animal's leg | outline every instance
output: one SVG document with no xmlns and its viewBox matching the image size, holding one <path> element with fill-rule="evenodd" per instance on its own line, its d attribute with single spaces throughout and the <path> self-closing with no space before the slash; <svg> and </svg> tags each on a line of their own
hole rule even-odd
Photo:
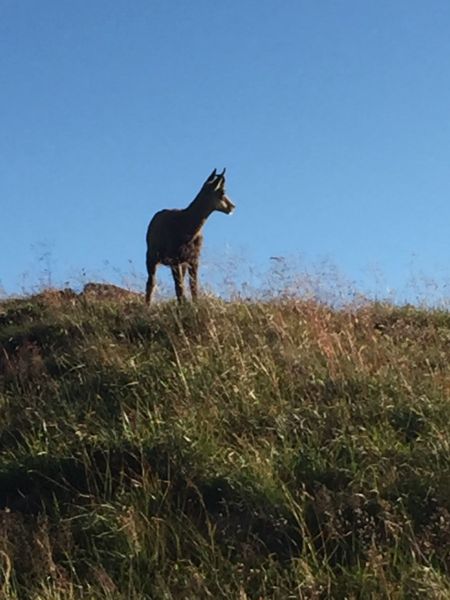
<svg viewBox="0 0 450 600">
<path fill-rule="evenodd" d="M 147 304 L 150 304 L 151 300 L 152 293 L 154 289 L 155 285 L 155 274 L 156 270 L 157 262 L 147 257 L 147 262 L 148 278 L 146 286 L 146 295 L 145 300 Z"/>
<path fill-rule="evenodd" d="M 184 290 L 183 287 L 183 270 L 181 265 L 175 265 L 171 267 L 171 268 L 174 281 L 177 300 L 180 301 L 183 299 Z"/>
<path fill-rule="evenodd" d="M 198 280 L 197 276 L 198 268 L 198 263 L 196 262 L 194 263 L 189 265 L 189 281 L 192 299 L 196 300 L 198 296 Z"/>
</svg>

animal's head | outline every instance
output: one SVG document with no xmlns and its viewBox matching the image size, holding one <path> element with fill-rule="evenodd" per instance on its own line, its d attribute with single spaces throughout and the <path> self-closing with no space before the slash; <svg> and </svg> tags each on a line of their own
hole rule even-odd
<svg viewBox="0 0 450 600">
<path fill-rule="evenodd" d="M 223 173 L 217 174 L 215 168 L 204 184 L 203 189 L 207 194 L 213 210 L 229 214 L 234 210 L 235 206 L 225 192 L 225 167 L 222 172 Z"/>
</svg>

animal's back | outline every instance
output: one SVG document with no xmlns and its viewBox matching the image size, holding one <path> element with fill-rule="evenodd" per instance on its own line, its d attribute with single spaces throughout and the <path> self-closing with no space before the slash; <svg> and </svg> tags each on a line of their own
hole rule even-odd
<svg viewBox="0 0 450 600">
<path fill-rule="evenodd" d="M 177 214 L 181 212 L 179 209 L 164 209 L 155 213 L 150 222 L 147 231 L 147 242 L 150 242 L 150 237 L 155 238 L 164 233 L 164 230 L 170 230 L 171 227 L 173 227 L 173 222 L 176 218 Z"/>
<path fill-rule="evenodd" d="M 175 264 L 191 262 L 199 253 L 203 238 L 199 232 L 193 237 L 186 232 L 185 224 L 183 218 L 184 211 L 181 209 L 163 209 L 155 214 L 151 220 L 147 232 L 147 236 L 148 254 L 156 260 L 164 264 Z"/>
</svg>

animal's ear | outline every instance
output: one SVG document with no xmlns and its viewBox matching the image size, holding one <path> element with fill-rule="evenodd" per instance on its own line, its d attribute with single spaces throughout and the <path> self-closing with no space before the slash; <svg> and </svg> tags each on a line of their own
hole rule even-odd
<svg viewBox="0 0 450 600">
<path fill-rule="evenodd" d="M 218 176 L 222 178 L 224 178 L 225 172 L 226 172 L 226 168 L 224 168 L 222 172 L 222 174 L 221 172 Z"/>
<path fill-rule="evenodd" d="M 214 179 L 216 176 L 216 170 L 215 168 L 207 179 L 205 183 L 211 183 Z"/>
<path fill-rule="evenodd" d="M 222 173 L 222 175 L 219 175 L 217 180 L 215 183 L 214 191 L 217 191 L 224 188 L 225 182 L 225 180 Z"/>
</svg>

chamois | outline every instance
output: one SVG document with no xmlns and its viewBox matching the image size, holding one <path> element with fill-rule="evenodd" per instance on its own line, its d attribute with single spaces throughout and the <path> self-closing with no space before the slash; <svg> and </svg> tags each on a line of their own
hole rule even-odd
<svg viewBox="0 0 450 600">
<path fill-rule="evenodd" d="M 218 175 L 214 169 L 193 201 L 185 209 L 165 209 L 156 213 L 150 222 L 147 232 L 147 251 L 146 260 L 148 275 L 146 290 L 146 303 L 149 304 L 155 284 L 155 274 L 158 264 L 170 266 L 174 280 L 177 299 L 181 301 L 184 295 L 184 278 L 188 269 L 191 294 L 193 300 L 197 299 L 198 289 L 197 276 L 200 252 L 203 239 L 201 231 L 206 220 L 213 211 L 217 211 L 230 214 L 235 206 L 225 194 L 225 169 Z"/>
</svg>

